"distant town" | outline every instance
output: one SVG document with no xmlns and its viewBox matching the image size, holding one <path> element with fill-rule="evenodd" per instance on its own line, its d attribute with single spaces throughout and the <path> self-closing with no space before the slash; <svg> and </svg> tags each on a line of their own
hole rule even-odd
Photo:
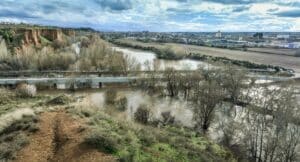
<svg viewBox="0 0 300 162">
<path fill-rule="evenodd" d="M 259 47 L 284 48 L 293 49 L 300 48 L 300 32 L 290 32 L 292 33 L 284 32 L 224 32 L 220 31 L 214 32 L 163 32 L 163 33 L 143 31 L 144 32 L 107 32 L 103 33 L 104 37 L 108 39 L 111 38 L 127 38 L 136 39 L 140 41 L 147 42 L 151 42 L 151 41 L 164 43 L 168 42 L 189 44 L 196 45 L 201 45 L 214 47 L 233 48 Z"/>
</svg>

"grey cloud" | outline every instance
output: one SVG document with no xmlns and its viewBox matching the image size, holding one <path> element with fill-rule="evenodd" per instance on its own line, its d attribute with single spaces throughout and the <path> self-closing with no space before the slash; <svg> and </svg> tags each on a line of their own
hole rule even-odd
<svg viewBox="0 0 300 162">
<path fill-rule="evenodd" d="M 263 2 L 267 2 L 270 0 L 204 0 L 204 1 L 217 3 L 226 4 L 249 4 Z"/>
<path fill-rule="evenodd" d="M 250 6 L 238 6 L 240 7 L 236 7 L 232 9 L 232 12 L 241 12 L 249 10 Z"/>
<path fill-rule="evenodd" d="M 101 8 L 113 10 L 118 11 L 127 10 L 132 8 L 133 6 L 133 4 L 131 0 L 93 0 L 99 5 L 100 5 Z"/>
<path fill-rule="evenodd" d="M 279 10 L 279 8 L 272 8 L 274 9 L 269 9 L 268 12 L 275 12 Z"/>
<path fill-rule="evenodd" d="M 66 11 L 83 12 L 86 8 L 83 6 L 79 6 L 76 4 L 71 4 L 59 1 L 55 1 L 53 2 L 42 4 L 36 4 L 36 8 L 40 8 L 42 12 L 47 14 L 52 13 L 63 11 L 65 12 Z"/>
<path fill-rule="evenodd" d="M 295 9 L 297 10 L 292 10 L 279 12 L 274 14 L 275 15 L 279 16 L 280 17 L 287 17 L 296 18 L 300 17 L 300 9 Z"/>
<path fill-rule="evenodd" d="M 28 19 L 39 18 L 38 16 L 31 14 L 27 13 L 29 12 L 15 10 L 1 9 L 0 12 L 0 17 L 16 18 L 21 18 Z"/>
</svg>

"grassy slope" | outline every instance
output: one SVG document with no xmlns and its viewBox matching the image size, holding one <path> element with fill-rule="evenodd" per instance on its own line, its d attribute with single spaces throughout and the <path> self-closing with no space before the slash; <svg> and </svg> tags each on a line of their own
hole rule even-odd
<svg viewBox="0 0 300 162">
<path fill-rule="evenodd" d="M 90 134 L 86 139 L 86 143 L 104 152 L 109 153 L 114 155 L 122 161 L 136 161 L 140 162 L 145 161 L 186 161 L 193 161 L 198 162 L 205 161 L 235 161 L 231 153 L 222 147 L 210 141 L 204 137 L 197 135 L 194 131 L 179 127 L 169 126 L 158 128 L 150 126 L 141 125 L 134 123 L 127 123 L 123 121 L 119 121 L 101 112 L 90 112 L 82 109 L 79 111 L 74 111 L 78 114 L 85 118 L 89 116 L 89 124 L 92 130 Z"/>
<path fill-rule="evenodd" d="M 63 102 L 56 98 L 52 100 L 49 96 L 41 96 L 28 99 L 24 99 L 12 97 L 10 101 L 1 103 L 1 113 L 0 118 L 9 113 L 13 113 L 19 110 L 23 107 L 28 107 L 32 109 L 42 108 L 43 112 L 51 110 L 55 107 L 67 108 L 68 112 L 81 116 L 87 123 L 91 131 L 84 142 L 99 150 L 113 155 L 123 161 L 195 161 L 199 162 L 204 161 L 235 161 L 231 153 L 222 147 L 210 141 L 205 137 L 197 135 L 194 131 L 184 128 L 172 126 L 167 126 L 159 128 L 137 124 L 130 122 L 125 122 L 114 118 L 98 110 L 91 111 L 88 106 L 78 109 L 72 98 L 59 97 Z M 36 116 L 24 116 L 6 126 L 7 129 L 0 132 L 0 159 L 12 159 L 19 150 L 29 143 L 28 136 L 38 130 L 36 126 L 37 121 Z M 49 101 L 55 101 L 55 104 Z M 75 107 L 70 105 L 75 104 Z M 4 95 L 4 100 L 6 99 Z"/>
<path fill-rule="evenodd" d="M 28 107 L 32 108 L 47 99 L 46 97 L 40 96 L 33 98 L 20 98 L 16 97 L 13 93 L 7 90 L 0 89 L 0 161 L 4 161 L 14 159 L 18 150 L 19 150 L 29 143 L 28 136 L 38 130 L 37 124 L 38 120 L 37 116 L 34 115 L 34 111 Z"/>
</svg>

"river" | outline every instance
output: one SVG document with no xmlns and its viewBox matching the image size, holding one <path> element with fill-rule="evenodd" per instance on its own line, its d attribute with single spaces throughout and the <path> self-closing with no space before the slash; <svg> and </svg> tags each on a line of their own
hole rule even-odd
<svg viewBox="0 0 300 162">
<path fill-rule="evenodd" d="M 168 68 L 172 68 L 178 70 L 195 70 L 199 68 L 200 67 L 208 68 L 214 66 L 210 64 L 205 62 L 188 59 L 176 60 L 169 60 L 157 59 L 156 54 L 153 52 L 149 51 L 145 51 L 127 48 L 121 47 L 113 47 L 114 50 L 121 52 L 128 58 L 135 61 L 141 66 L 141 70 L 164 70 Z"/>
</svg>

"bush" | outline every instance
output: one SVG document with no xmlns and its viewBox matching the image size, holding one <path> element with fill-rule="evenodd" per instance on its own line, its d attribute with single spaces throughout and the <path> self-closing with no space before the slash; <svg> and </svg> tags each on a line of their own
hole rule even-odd
<svg viewBox="0 0 300 162">
<path fill-rule="evenodd" d="M 146 105 L 141 105 L 134 114 L 134 117 L 135 121 L 136 121 L 142 124 L 147 124 L 149 120 L 150 112 L 148 108 L 147 109 Z"/>
<path fill-rule="evenodd" d="M 109 90 L 111 91 L 107 91 L 106 94 L 106 99 L 105 97 L 106 104 L 114 104 L 115 102 L 115 100 L 117 96 L 117 92 L 114 90 Z"/>
<path fill-rule="evenodd" d="M 58 96 L 48 101 L 47 104 L 54 105 L 63 105 L 67 104 L 71 102 L 71 98 L 66 95 L 62 95 Z"/>
<path fill-rule="evenodd" d="M 24 133 L 19 133 L 21 134 L 14 134 L 16 135 L 12 137 L 11 136 L 9 141 L 2 142 L 0 145 L 0 161 L 6 161 L 11 160 L 15 158 L 18 151 L 22 148 L 29 143 L 29 139 L 28 138 Z"/>
<path fill-rule="evenodd" d="M 92 133 L 87 137 L 85 139 L 85 143 L 99 150 L 99 151 L 103 151 L 103 152 L 112 154 L 116 152 L 117 150 L 117 142 L 113 137 L 106 135 L 99 131 L 96 131 Z"/>
<path fill-rule="evenodd" d="M 85 139 L 85 143 L 107 153 L 111 153 L 117 157 L 119 161 L 172 161 L 235 161 L 232 157 L 230 153 L 225 150 L 221 147 L 214 146 L 209 150 L 205 149 L 212 145 L 216 145 L 207 140 L 205 137 L 200 137 L 191 129 L 180 127 L 166 126 L 159 129 L 151 126 L 146 126 L 142 127 L 134 125 L 133 123 L 129 124 L 125 122 L 118 122 L 111 117 L 101 112 L 92 115 L 91 122 L 93 123 L 92 128 L 92 133 Z M 222 154 L 224 150 L 226 154 Z"/>
<path fill-rule="evenodd" d="M 2 104 L 6 104 L 10 102 L 12 99 L 12 97 L 14 97 L 13 93 L 6 89 L 0 88 L 0 106 Z"/>
<path fill-rule="evenodd" d="M 16 95 L 19 97 L 23 98 L 30 97 L 34 97 L 36 94 L 36 87 L 35 85 L 31 85 L 24 83 L 22 83 L 18 85 L 16 89 Z"/>
<path fill-rule="evenodd" d="M 125 111 L 127 108 L 127 99 L 128 98 L 124 97 L 120 99 L 116 102 L 116 108 L 120 111 Z"/>
<path fill-rule="evenodd" d="M 37 126 L 38 118 L 37 118 L 33 115 L 33 111 L 28 109 L 24 109 L 22 110 L 20 109 L 2 116 L 0 121 L 1 125 L 0 134 L 0 161 L 5 161 L 10 160 L 15 158 L 17 152 L 22 148 L 29 143 L 28 134 L 36 132 L 39 128 Z"/>
<path fill-rule="evenodd" d="M 169 112 L 165 112 L 161 113 L 161 115 L 163 119 L 163 124 L 174 124 L 175 118 L 175 117 L 171 115 L 171 112 L 167 111 Z"/>
</svg>

